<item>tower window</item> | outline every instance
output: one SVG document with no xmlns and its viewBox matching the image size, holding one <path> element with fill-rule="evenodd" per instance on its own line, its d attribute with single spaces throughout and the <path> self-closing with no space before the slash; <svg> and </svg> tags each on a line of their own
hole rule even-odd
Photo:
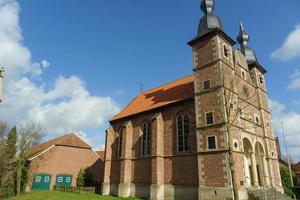
<svg viewBox="0 0 300 200">
<path fill-rule="evenodd" d="M 213 124 L 214 122 L 213 112 L 209 112 L 207 113 L 206 114 L 206 124 L 209 125 Z"/>
<path fill-rule="evenodd" d="M 249 98 L 249 90 L 247 86 L 245 85 L 243 88 L 243 92 L 245 97 L 248 98 Z"/>
<path fill-rule="evenodd" d="M 144 123 L 142 127 L 142 154 L 143 156 L 148 155 L 150 154 L 151 150 L 151 125 L 148 121 L 147 123 Z"/>
<path fill-rule="evenodd" d="M 243 116 L 244 118 L 244 113 L 242 108 L 240 107 L 238 107 L 238 112 L 242 118 Z"/>
<path fill-rule="evenodd" d="M 211 88 L 211 84 L 210 80 L 206 80 L 205 82 L 204 80 L 204 90 L 209 90 Z"/>
<path fill-rule="evenodd" d="M 226 58 L 229 58 L 229 51 L 226 45 L 223 45 L 223 49 L 224 55 Z"/>
<path fill-rule="evenodd" d="M 241 69 L 241 75 L 243 79 L 246 79 L 246 75 L 245 70 Z"/>
<path fill-rule="evenodd" d="M 189 118 L 188 116 L 184 114 L 179 114 L 176 120 L 177 142 L 177 148 L 178 152 L 185 152 L 189 151 Z"/>
<path fill-rule="evenodd" d="M 263 84 L 264 83 L 264 79 L 261 75 L 260 77 L 259 81 L 260 79 L 260 84 Z"/>
<path fill-rule="evenodd" d="M 216 149 L 216 137 L 214 136 L 209 136 L 207 140 L 208 142 L 208 149 Z"/>
<path fill-rule="evenodd" d="M 255 115 L 255 120 L 256 124 L 258 124 L 259 126 L 260 122 L 259 116 Z"/>
</svg>

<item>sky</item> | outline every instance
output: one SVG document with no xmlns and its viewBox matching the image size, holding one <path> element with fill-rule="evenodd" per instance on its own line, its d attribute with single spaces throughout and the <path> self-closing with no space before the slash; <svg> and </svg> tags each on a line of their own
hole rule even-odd
<svg viewBox="0 0 300 200">
<path fill-rule="evenodd" d="M 42 0 L 0 0 L 0 65 L 5 67 L 5 100 L 0 105 L 0 120 L 7 122 L 11 125 L 32 122 L 40 124 L 46 131 L 47 135 L 45 139 L 50 139 L 69 132 L 74 132 L 90 144 L 96 149 L 103 149 L 105 142 L 105 130 L 109 127 L 108 120 L 130 102 L 142 89 L 147 90 L 192 73 L 192 56 L 191 49 L 186 43 L 196 35 L 199 19 L 203 15 L 200 9 L 200 0 L 153 0 L 149 1 L 131 0 Z M 260 64 L 267 69 L 266 79 L 269 95 L 275 135 L 282 139 L 280 123 L 284 123 L 290 153 L 296 161 L 300 160 L 300 17 L 300 0 L 290 0 L 283 1 L 275 0 L 234 0 L 226 1 L 216 0 L 215 15 L 220 17 L 226 33 L 234 39 L 238 35 L 239 19 L 243 20 L 245 28 L 250 36 L 250 46 L 255 50 Z"/>
</svg>

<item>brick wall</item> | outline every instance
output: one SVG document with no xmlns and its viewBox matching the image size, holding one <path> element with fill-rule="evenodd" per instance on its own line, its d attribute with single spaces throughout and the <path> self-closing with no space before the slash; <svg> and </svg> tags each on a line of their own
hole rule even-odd
<svg viewBox="0 0 300 200">
<path fill-rule="evenodd" d="M 163 152 L 163 161 L 164 169 L 158 168 L 164 172 L 159 172 L 163 177 L 164 184 L 194 185 L 198 185 L 197 170 L 197 162 L 196 153 L 197 149 L 196 142 L 195 119 L 194 108 L 194 101 L 192 100 L 187 102 L 168 107 L 162 110 L 141 114 L 127 120 L 119 121 L 113 125 L 108 135 L 115 135 L 106 137 L 111 138 L 107 146 L 112 147 L 111 161 L 110 182 L 115 183 L 120 183 L 119 175 L 122 170 L 120 167 L 120 163 L 124 162 L 123 158 L 119 159 L 115 155 L 118 149 L 117 140 L 118 142 L 117 131 L 121 126 L 129 122 L 131 125 L 130 132 L 126 132 L 127 136 L 131 138 L 132 143 L 130 147 L 131 151 L 131 155 L 130 159 L 131 165 L 131 182 L 135 184 L 151 184 L 151 177 L 158 172 L 152 170 L 152 164 L 156 162 L 154 157 L 150 156 L 141 156 L 141 142 L 142 132 L 141 128 L 144 122 L 148 122 L 151 121 L 152 125 L 152 132 L 158 128 L 152 118 L 156 113 L 161 113 L 163 131 L 156 133 L 163 137 L 163 145 L 157 145 L 152 140 L 152 151 L 157 148 L 161 148 L 160 152 Z M 189 151 L 185 153 L 177 153 L 176 128 L 176 118 L 179 113 L 184 113 L 188 115 L 190 119 Z M 187 173 L 182 174 L 182 170 Z M 124 145 L 122 148 L 126 148 Z"/>
<path fill-rule="evenodd" d="M 51 189 L 55 185 L 56 179 L 56 175 L 65 174 L 72 175 L 72 186 L 76 186 L 76 179 L 78 175 L 79 170 L 83 168 L 90 168 L 90 172 L 92 173 L 95 182 L 100 183 L 103 181 L 103 163 L 98 157 L 95 152 L 89 149 L 76 148 L 72 147 L 60 146 L 55 146 L 40 156 L 31 161 L 30 164 L 32 175 L 42 173 L 50 174 L 52 176 L 51 181 Z"/>
</svg>

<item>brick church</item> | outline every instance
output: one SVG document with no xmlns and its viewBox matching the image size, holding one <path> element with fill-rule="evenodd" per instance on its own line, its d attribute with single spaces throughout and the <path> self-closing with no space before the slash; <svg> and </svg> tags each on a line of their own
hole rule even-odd
<svg viewBox="0 0 300 200">
<path fill-rule="evenodd" d="M 281 191 L 282 187 L 277 156 L 276 144 L 271 127 L 271 115 L 268 104 L 268 96 L 264 76 L 266 71 L 259 62 L 254 52 L 248 45 L 249 37 L 241 23 L 237 41 L 241 47 L 234 50 L 235 41 L 225 33 L 220 19 L 214 15 L 214 0 L 202 0 L 201 9 L 204 14 L 200 21 L 198 33 L 188 44 L 192 47 L 193 65 L 192 74 L 140 94 L 125 108 L 110 121 L 111 126 L 106 132 L 106 147 L 103 192 L 104 196 L 110 194 L 125 197 L 129 196 L 147 198 L 152 200 L 175 199 L 194 200 L 223 199 L 248 199 L 249 190 L 258 190 L 262 188 L 271 188 Z"/>
</svg>

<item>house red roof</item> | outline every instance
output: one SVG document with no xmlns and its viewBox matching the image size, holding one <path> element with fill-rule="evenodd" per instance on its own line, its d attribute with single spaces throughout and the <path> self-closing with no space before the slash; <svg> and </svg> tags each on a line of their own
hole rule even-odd
<svg viewBox="0 0 300 200">
<path fill-rule="evenodd" d="M 31 150 L 31 151 L 30 157 L 33 157 L 38 154 L 51 147 L 52 146 L 69 146 L 81 148 L 87 148 L 91 149 L 91 147 L 77 136 L 75 134 L 71 133 L 71 134 L 64 135 L 60 137 L 50 140 L 35 147 Z"/>
<path fill-rule="evenodd" d="M 192 74 L 188 76 L 180 79 L 164 85 L 155 88 L 140 94 L 125 107 L 120 113 L 113 117 L 111 121 L 114 121 L 130 116 L 147 111 L 174 103 L 190 98 L 194 96 L 194 79 Z"/>
<path fill-rule="evenodd" d="M 103 160 L 104 160 L 105 151 L 96 151 L 96 152 L 102 161 Z"/>
<path fill-rule="evenodd" d="M 292 166 L 293 170 L 295 173 L 299 173 L 300 175 L 300 161 L 299 163 Z"/>
</svg>

